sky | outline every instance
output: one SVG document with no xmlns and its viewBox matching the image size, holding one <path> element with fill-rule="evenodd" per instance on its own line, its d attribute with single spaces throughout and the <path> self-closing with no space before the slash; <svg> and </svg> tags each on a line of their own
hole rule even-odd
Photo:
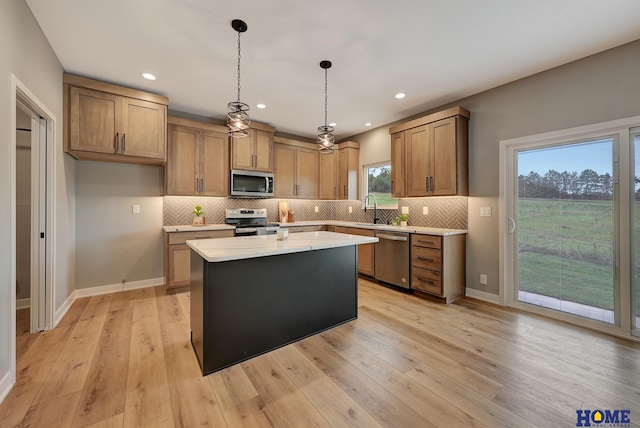
<svg viewBox="0 0 640 428">
<path fill-rule="evenodd" d="M 518 152 L 518 175 L 526 175 L 533 171 L 543 175 L 552 169 L 561 173 L 564 171 L 580 173 L 586 169 L 591 169 L 600 174 L 608 173 L 612 175 L 612 140 L 608 139 L 594 142 L 573 144 L 541 149 L 537 149 Z"/>
</svg>

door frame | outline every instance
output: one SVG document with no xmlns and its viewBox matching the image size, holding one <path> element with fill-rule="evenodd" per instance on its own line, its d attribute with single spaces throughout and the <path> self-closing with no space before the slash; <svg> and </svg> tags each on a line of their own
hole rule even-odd
<svg viewBox="0 0 640 428">
<path fill-rule="evenodd" d="M 10 284 L 16 283 L 16 162 L 16 114 L 17 104 L 20 103 L 47 122 L 46 139 L 47 144 L 46 157 L 46 200 L 45 207 L 46 213 L 45 258 L 45 312 L 44 329 L 53 328 L 55 294 L 54 279 L 55 271 L 55 228 L 55 175 L 55 156 L 57 120 L 55 116 L 45 105 L 15 74 L 11 73 L 10 80 L 10 145 L 9 150 L 11 207 L 10 214 L 10 245 L 11 251 L 9 271 Z M 15 286 L 11 286 L 11 312 L 12 316 L 11 327 L 11 376 L 14 383 L 16 376 L 16 295 Z M 31 295 L 33 305 L 33 299 L 38 297 Z"/>
<path fill-rule="evenodd" d="M 631 338 L 631 304 L 620 304 L 620 296 L 631 296 L 631 277 L 633 265 L 630 257 L 631 251 L 631 221 L 630 217 L 631 203 L 630 180 L 625 179 L 631 174 L 630 166 L 633 161 L 629 156 L 630 138 L 630 129 L 640 125 L 640 116 L 633 117 L 510 139 L 500 141 L 499 148 L 499 225 L 499 302 L 504 306 L 508 306 L 622 337 Z M 618 173 L 613 180 L 617 183 L 619 196 L 618 200 L 619 206 L 616 212 L 616 247 L 618 263 L 615 274 L 619 286 L 616 292 L 616 303 L 619 308 L 619 325 L 606 325 L 600 322 L 581 317 L 517 302 L 514 289 L 515 284 L 513 264 L 514 244 L 510 230 L 514 228 L 510 217 L 513 207 L 509 205 L 515 190 L 513 180 L 509 180 L 516 166 L 514 157 L 517 150 L 534 146 L 574 141 L 584 138 L 592 139 L 596 134 L 607 135 L 617 134 L 618 146 Z"/>
</svg>

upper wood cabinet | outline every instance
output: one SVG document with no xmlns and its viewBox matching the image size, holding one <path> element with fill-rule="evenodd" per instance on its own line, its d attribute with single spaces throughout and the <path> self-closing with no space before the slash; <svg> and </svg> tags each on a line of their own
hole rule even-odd
<svg viewBox="0 0 640 428">
<path fill-rule="evenodd" d="M 168 99 L 162 96 L 68 74 L 64 74 L 64 143 L 65 151 L 78 159 L 156 165 L 164 165 L 166 154 L 166 122 Z"/>
<path fill-rule="evenodd" d="M 318 168 L 319 172 L 318 187 L 318 199 L 358 199 L 359 183 L 359 143 L 348 141 L 336 145 L 332 153 L 324 154 L 318 153 Z"/>
<path fill-rule="evenodd" d="M 273 161 L 273 147 L 275 128 L 267 125 L 256 123 L 252 123 L 249 132 L 249 137 L 243 138 L 231 138 L 231 163 L 232 169 L 261 171 L 268 172 L 273 172 L 274 168 Z"/>
<path fill-rule="evenodd" d="M 406 197 L 405 182 L 405 153 L 404 132 L 398 132 L 391 135 L 391 193 L 392 197 L 397 198 Z"/>
<path fill-rule="evenodd" d="M 318 171 L 319 175 L 318 184 L 318 198 L 328 200 L 337 199 L 338 192 L 337 191 L 337 182 L 338 176 L 337 172 L 338 164 L 338 153 L 335 151 L 328 153 L 318 153 Z"/>
<path fill-rule="evenodd" d="M 338 144 L 338 152 L 337 199 L 344 199 L 357 200 L 359 197 L 359 144 L 349 141 Z"/>
<path fill-rule="evenodd" d="M 456 107 L 390 128 L 391 140 L 393 197 L 445 196 L 452 195 L 468 195 L 468 127 L 469 111 L 461 107 Z"/>
<path fill-rule="evenodd" d="M 288 198 L 315 199 L 317 186 L 318 176 L 317 151 L 312 144 L 290 139 L 275 136 L 274 157 L 275 166 L 274 177 L 274 191 L 275 197 Z"/>
<path fill-rule="evenodd" d="M 228 196 L 230 191 L 229 184 L 229 140 L 226 127 L 185 119 L 168 116 L 168 157 L 165 169 L 165 188 L 167 195 L 195 196 Z"/>
</svg>

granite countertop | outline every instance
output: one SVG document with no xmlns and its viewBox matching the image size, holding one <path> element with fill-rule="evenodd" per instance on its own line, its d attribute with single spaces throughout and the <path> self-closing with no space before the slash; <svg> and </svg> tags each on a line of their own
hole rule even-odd
<svg viewBox="0 0 640 428">
<path fill-rule="evenodd" d="M 188 240 L 187 245 L 195 251 L 204 259 L 209 262 L 220 262 L 300 252 L 372 243 L 378 242 L 378 238 L 322 231 L 316 232 L 306 232 L 290 234 L 288 238 L 283 240 L 277 240 L 277 235 L 267 235 L 227 238 Z"/>
<path fill-rule="evenodd" d="M 199 231 L 222 230 L 233 230 L 236 228 L 230 225 L 224 224 L 209 224 L 201 226 L 183 225 L 167 226 L 163 226 L 164 232 L 194 232 Z"/>
<path fill-rule="evenodd" d="M 449 235 L 466 234 L 468 230 L 460 229 L 453 229 L 411 226 L 411 225 L 404 227 L 381 224 L 377 224 L 331 220 L 320 220 L 316 221 L 299 221 L 291 223 L 279 223 L 280 227 L 317 226 L 327 225 L 349 227 L 391 231 L 433 235 L 445 236 Z M 197 226 L 187 225 L 165 226 L 163 228 L 165 232 L 186 232 L 216 230 L 233 230 L 235 227 L 224 224 L 210 224 L 212 225 Z"/>
<path fill-rule="evenodd" d="M 302 221 L 291 223 L 280 223 L 280 227 L 291 227 L 317 225 L 329 225 L 338 226 L 359 228 L 411 233 L 435 235 L 445 236 L 449 235 L 466 234 L 468 230 L 460 229 L 451 229 L 413 226 L 409 225 L 405 227 L 388 225 L 386 224 L 378 224 L 354 222 L 331 220 L 326 220 L 322 221 Z"/>
</svg>

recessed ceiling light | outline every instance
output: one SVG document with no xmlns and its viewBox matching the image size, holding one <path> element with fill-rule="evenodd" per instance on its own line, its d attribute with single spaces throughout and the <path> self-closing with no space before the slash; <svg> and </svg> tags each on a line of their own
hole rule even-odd
<svg viewBox="0 0 640 428">
<path fill-rule="evenodd" d="M 402 93 L 397 93 L 395 96 L 395 98 L 400 99 L 404 98 L 406 95 L 407 94 L 400 92 Z"/>
<path fill-rule="evenodd" d="M 366 128 L 367 127 L 371 127 L 369 126 L 373 125 L 369 122 L 365 123 Z"/>
<path fill-rule="evenodd" d="M 329 126 L 334 127 L 337 125 L 335 122 L 331 122 L 330 124 L 329 122 Z"/>
<path fill-rule="evenodd" d="M 257 104 L 256 107 L 260 109 L 265 109 L 266 107 L 266 105 L 261 103 L 259 104 Z"/>
<path fill-rule="evenodd" d="M 150 81 L 156 80 L 156 76 L 150 73 L 141 73 L 142 77 L 148 80 L 152 80 Z"/>
</svg>

